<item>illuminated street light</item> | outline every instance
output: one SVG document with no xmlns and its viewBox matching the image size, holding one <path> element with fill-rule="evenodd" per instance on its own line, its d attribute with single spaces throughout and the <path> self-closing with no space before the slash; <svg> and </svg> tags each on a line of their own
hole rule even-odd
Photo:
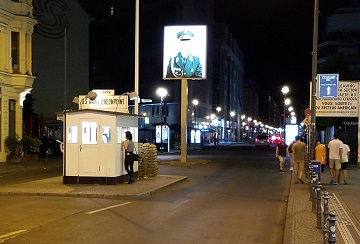
<svg viewBox="0 0 360 244">
<path fill-rule="evenodd" d="M 231 120 L 231 132 L 232 138 L 231 136 L 232 140 L 233 142 L 234 137 L 233 118 L 235 116 L 235 112 L 233 111 L 230 112 Z"/>
<path fill-rule="evenodd" d="M 286 105 L 289 105 L 285 103 L 287 103 L 286 95 L 289 93 L 289 89 L 288 86 L 283 86 L 285 87 L 282 87 L 281 91 L 284 97 L 284 110 L 283 110 L 284 112 L 283 117 L 284 115 L 283 124 L 284 129 L 285 129 L 286 119 Z M 289 101 L 290 103 L 290 100 Z"/>
<path fill-rule="evenodd" d="M 195 124 L 194 128 L 195 126 L 194 141 L 194 145 L 196 145 L 196 134 L 197 126 L 197 122 L 196 117 L 197 119 L 196 115 L 197 117 L 196 112 L 196 107 L 199 103 L 197 99 L 194 99 L 192 102 L 192 103 L 194 106 L 194 116 Z"/>
<path fill-rule="evenodd" d="M 163 115 L 162 117 L 163 103 L 164 97 L 168 94 L 167 90 L 165 88 L 159 87 L 161 88 L 158 88 L 156 92 L 157 92 L 157 93 L 160 97 L 161 98 L 160 109 L 161 126 L 160 137 L 161 145 L 160 148 L 162 153 L 163 151 L 163 137 L 162 139 L 163 135 L 162 136 L 163 128 Z"/>
</svg>

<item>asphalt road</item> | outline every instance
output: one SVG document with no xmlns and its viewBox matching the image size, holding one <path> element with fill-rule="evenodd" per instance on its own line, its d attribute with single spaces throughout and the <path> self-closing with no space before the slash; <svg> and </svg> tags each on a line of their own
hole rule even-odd
<svg viewBox="0 0 360 244">
<path fill-rule="evenodd" d="M 237 147 L 208 147 L 203 150 L 197 150 L 189 152 L 189 159 L 208 159 L 209 163 L 187 166 L 159 165 L 159 174 L 186 175 L 188 180 L 158 192 L 146 199 L 134 200 L 123 200 L 53 197 L 24 197 L 6 196 L 0 197 L 1 206 L 0 213 L 0 240 L 6 238 L 6 243 L 282 243 L 290 179 L 290 171 L 283 174 L 278 173 L 278 164 L 274 154 L 274 148 Z M 180 157 L 177 155 L 159 155 L 158 158 L 162 161 Z"/>
</svg>

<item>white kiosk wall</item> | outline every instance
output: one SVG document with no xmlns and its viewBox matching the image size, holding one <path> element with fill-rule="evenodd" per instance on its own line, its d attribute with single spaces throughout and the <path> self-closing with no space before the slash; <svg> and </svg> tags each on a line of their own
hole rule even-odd
<svg viewBox="0 0 360 244">
<path fill-rule="evenodd" d="M 133 135 L 133 141 L 137 143 L 138 135 L 138 116 L 134 115 L 95 110 L 79 110 L 75 111 L 67 111 L 65 115 L 65 122 L 66 134 L 64 162 L 64 183 L 86 183 L 113 184 L 125 180 L 123 176 L 126 175 L 123 164 L 123 142 L 125 139 L 125 131 L 130 131 Z M 138 169 L 137 164 L 133 166 L 135 173 Z"/>
</svg>

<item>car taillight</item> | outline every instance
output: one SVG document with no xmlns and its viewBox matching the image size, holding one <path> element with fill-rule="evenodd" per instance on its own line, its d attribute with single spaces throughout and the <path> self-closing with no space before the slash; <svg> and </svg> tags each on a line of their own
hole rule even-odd
<svg viewBox="0 0 360 244">
<path fill-rule="evenodd" d="M 257 138 L 255 138 L 255 142 L 258 142 L 260 140 Z"/>
</svg>

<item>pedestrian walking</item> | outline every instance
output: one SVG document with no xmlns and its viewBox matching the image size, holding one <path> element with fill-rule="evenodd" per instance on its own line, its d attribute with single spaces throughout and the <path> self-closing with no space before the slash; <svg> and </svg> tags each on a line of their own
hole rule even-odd
<svg viewBox="0 0 360 244">
<path fill-rule="evenodd" d="M 337 180 L 339 177 L 339 173 L 341 166 L 339 150 L 339 148 L 342 143 L 339 139 L 339 134 L 334 133 L 334 139 L 330 141 L 328 145 L 329 153 L 329 169 L 331 177 L 331 179 L 330 183 L 334 184 L 338 184 Z M 335 168 L 335 173 L 334 171 Z"/>
<path fill-rule="evenodd" d="M 323 173 L 325 172 L 326 158 L 326 146 L 319 141 L 317 141 L 315 149 L 315 160 L 321 163 L 321 172 Z"/>
<path fill-rule="evenodd" d="M 287 155 L 288 157 L 289 152 L 288 151 L 288 146 L 285 144 L 284 139 L 283 137 L 280 142 L 276 147 L 276 157 L 279 161 L 279 165 L 280 171 L 278 172 L 283 173 L 285 173 L 283 169 L 284 165 L 284 162 Z"/>
<path fill-rule="evenodd" d="M 340 140 L 342 143 L 339 147 L 339 151 L 341 163 L 341 169 L 340 167 L 339 178 L 338 176 L 337 181 L 340 185 L 340 177 L 341 171 L 343 172 L 344 182 L 345 186 L 347 183 L 347 167 L 349 159 L 350 148 L 349 147 L 346 143 L 344 138 L 341 137 Z"/>
<path fill-rule="evenodd" d="M 297 141 L 295 140 L 291 142 L 288 147 L 288 152 L 290 163 L 290 171 L 293 171 L 294 169 L 292 159 L 292 152 L 293 152 L 292 148 L 293 144 Z"/>
<path fill-rule="evenodd" d="M 135 159 L 134 156 L 135 156 L 133 152 L 135 147 L 134 143 L 132 140 L 132 135 L 130 131 L 126 131 L 125 134 L 126 139 L 124 143 L 124 156 L 125 154 L 124 161 L 124 165 L 125 169 L 129 176 L 128 184 L 131 184 L 135 182 L 135 179 L 133 178 L 134 172 L 133 167 Z"/>
<path fill-rule="evenodd" d="M 292 151 L 293 149 L 292 156 L 292 162 L 294 169 L 294 174 L 298 179 L 296 182 L 295 180 L 295 184 L 300 184 L 298 183 L 304 184 L 304 182 L 302 179 L 303 173 L 304 175 L 306 149 L 306 145 L 305 143 L 300 141 L 300 136 L 296 136 L 295 138 L 296 142 L 294 144 L 293 142 Z"/>
</svg>

